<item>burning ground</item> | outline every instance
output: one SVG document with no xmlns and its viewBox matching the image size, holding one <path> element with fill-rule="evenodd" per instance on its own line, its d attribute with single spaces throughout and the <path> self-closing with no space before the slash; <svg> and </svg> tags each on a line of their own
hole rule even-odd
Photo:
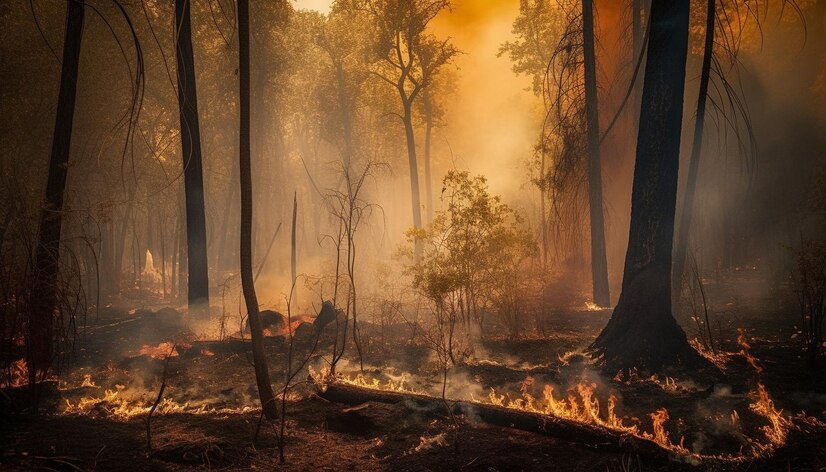
<svg viewBox="0 0 826 472">
<path fill-rule="evenodd" d="M 607 376 L 580 353 L 607 320 L 610 312 L 575 308 L 550 313 L 544 321 L 555 328 L 553 335 L 534 335 L 520 339 L 484 338 L 446 376 L 412 324 L 388 330 L 366 323 L 362 328 L 366 339 L 364 371 L 355 356 L 339 363 L 337 374 L 331 377 L 325 367 L 332 340 L 333 325 L 327 325 L 307 368 L 301 371 L 287 395 L 285 466 L 279 465 L 276 425 L 261 419 L 247 343 L 241 331 L 219 342 L 194 335 L 183 325 L 184 317 L 173 309 L 105 310 L 80 339 L 74 360 L 44 394 L 47 413 L 36 419 L 15 414 L 24 398 L 24 387 L 3 389 L 2 465 L 7 470 L 180 470 L 189 468 L 331 470 L 422 470 L 435 466 L 474 470 L 547 470 L 563 463 L 570 470 L 824 470 L 826 455 L 822 440 L 826 415 L 826 387 L 823 373 L 802 368 L 799 354 L 771 313 L 751 313 L 746 305 L 724 322 L 731 327 L 716 355 L 708 354 L 722 368 L 686 375 L 646 377 L 633 370 Z M 275 386 L 284 379 L 289 337 L 278 335 L 265 338 Z M 306 358 L 314 344 L 312 331 L 295 326 L 293 359 Z M 758 317 L 755 330 L 737 331 L 738 316 Z"/>
</svg>

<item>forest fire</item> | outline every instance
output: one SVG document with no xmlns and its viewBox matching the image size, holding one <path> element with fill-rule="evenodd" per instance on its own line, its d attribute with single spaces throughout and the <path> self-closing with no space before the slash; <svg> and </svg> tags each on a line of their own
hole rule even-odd
<svg viewBox="0 0 826 472">
<path fill-rule="evenodd" d="M 158 1 L 59 0 L 50 2 L 0 1 L 0 443 L 0 470 L 498 470 L 713 471 L 822 471 L 826 459 L 826 196 L 826 0 L 697 1 L 681 0 L 182 0 Z"/>
</svg>

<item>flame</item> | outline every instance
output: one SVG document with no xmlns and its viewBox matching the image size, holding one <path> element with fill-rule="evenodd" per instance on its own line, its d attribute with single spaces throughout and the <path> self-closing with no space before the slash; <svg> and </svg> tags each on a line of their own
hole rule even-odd
<svg viewBox="0 0 826 472">
<path fill-rule="evenodd" d="M 700 355 L 720 370 L 725 371 L 727 367 L 727 363 L 729 359 L 727 355 L 721 352 L 715 353 L 709 350 L 697 339 L 693 338 L 688 342 L 695 350 Z"/>
<path fill-rule="evenodd" d="M 750 404 L 750 409 L 755 413 L 767 419 L 771 424 L 761 427 L 767 441 L 767 444 L 752 443 L 760 453 L 767 453 L 785 444 L 789 429 L 793 426 L 791 420 L 782 414 L 782 410 L 778 410 L 775 406 L 773 401 L 765 387 L 762 383 L 758 383 L 756 391 L 750 394 L 754 398 L 754 402 Z"/>
<path fill-rule="evenodd" d="M 750 352 L 751 347 L 746 340 L 744 333 L 741 331 L 737 338 L 737 342 L 741 349 L 740 353 L 757 373 L 760 374 L 764 370 L 762 366 L 759 362 Z"/>
<path fill-rule="evenodd" d="M 28 384 L 28 378 L 29 372 L 25 358 L 21 358 L 11 364 L 11 374 L 10 378 L 5 378 L 3 383 L 0 383 L 0 388 L 14 388 L 23 386 Z"/>
<path fill-rule="evenodd" d="M 348 376 L 337 372 L 334 377 L 330 373 L 330 369 L 326 367 L 322 368 L 320 371 L 316 371 L 312 366 L 308 366 L 308 373 L 315 383 L 323 389 L 328 385 L 335 382 L 376 390 L 420 394 L 405 384 L 410 376 L 405 373 L 397 377 L 391 377 L 383 383 L 376 378 L 370 379 L 366 378 L 363 373 L 358 373 L 353 376 Z"/>
<path fill-rule="evenodd" d="M 91 374 L 84 374 L 84 379 L 81 384 L 80 387 L 97 387 L 97 386 L 91 378 Z"/>
<path fill-rule="evenodd" d="M 174 344 L 171 342 L 162 342 L 156 346 L 144 345 L 140 348 L 138 356 L 144 355 L 154 359 L 164 360 L 168 357 L 179 357 L 178 347 L 185 349 L 192 347 L 189 344 L 181 342 Z"/>
<path fill-rule="evenodd" d="M 586 301 L 585 304 L 585 311 L 600 311 L 608 309 L 608 307 L 602 307 L 591 301 Z"/>
<path fill-rule="evenodd" d="M 62 413 L 66 415 L 87 416 L 94 416 L 99 414 L 118 421 L 125 421 L 148 414 L 154 402 L 146 399 L 154 395 L 142 395 L 137 399 L 128 398 L 125 385 L 116 384 L 114 389 L 105 389 L 102 396 L 95 397 L 91 396 L 84 397 L 73 403 L 66 398 L 66 406 Z M 251 407 L 245 406 L 238 408 L 216 408 L 207 404 L 194 405 L 187 402 L 181 403 L 169 398 L 163 398 L 157 407 L 154 414 L 184 413 L 197 415 L 208 414 L 242 414 L 254 411 Z"/>
</svg>

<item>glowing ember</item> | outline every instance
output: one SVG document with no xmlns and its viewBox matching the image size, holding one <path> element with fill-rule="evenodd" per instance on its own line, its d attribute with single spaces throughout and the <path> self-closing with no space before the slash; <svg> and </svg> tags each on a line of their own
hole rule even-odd
<svg viewBox="0 0 826 472">
<path fill-rule="evenodd" d="M 89 387 L 93 388 L 97 386 L 91 378 L 91 374 L 84 374 L 84 379 L 81 384 L 81 387 Z"/>
<path fill-rule="evenodd" d="M 741 331 L 737 338 L 737 342 L 741 349 L 741 353 L 746 360 L 758 374 L 763 372 L 763 368 L 755 357 L 751 355 L 750 351 L 751 347 L 746 340 L 744 333 Z"/>
<path fill-rule="evenodd" d="M 610 308 L 607 307 L 603 307 L 598 305 L 591 301 L 586 301 L 585 304 L 585 311 L 602 311 Z"/>
<path fill-rule="evenodd" d="M 0 384 L 0 388 L 11 388 L 20 387 L 28 384 L 28 376 L 29 374 L 27 364 L 25 359 L 20 359 L 10 364 L 11 369 L 10 376 L 5 376 L 4 381 Z"/>
<path fill-rule="evenodd" d="M 143 355 L 154 359 L 158 359 L 162 360 L 168 357 L 179 357 L 178 347 L 185 349 L 191 347 L 189 344 L 181 343 L 174 344 L 170 342 L 163 342 L 155 346 L 145 345 L 140 348 L 138 355 Z"/>
</svg>

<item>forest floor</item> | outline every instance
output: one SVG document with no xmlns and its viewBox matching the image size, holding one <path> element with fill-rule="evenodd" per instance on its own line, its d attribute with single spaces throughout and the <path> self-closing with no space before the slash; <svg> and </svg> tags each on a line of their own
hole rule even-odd
<svg viewBox="0 0 826 472">
<path fill-rule="evenodd" d="M 723 296 L 731 287 L 721 287 L 716 299 L 725 300 L 712 314 L 717 349 L 725 353 L 725 369 L 719 374 L 651 378 L 627 373 L 619 378 L 599 371 L 578 353 L 591 342 L 610 317 L 610 312 L 573 309 L 552 310 L 541 319 L 546 333 L 534 331 L 523 338 L 489 337 L 478 343 L 471 358 L 450 371 L 446 393 L 448 398 L 486 400 L 492 388 L 510 398 L 519 398 L 521 388 L 541 398 L 544 384 L 554 385 L 557 400 L 576 390 L 576 385 L 589 385 L 603 405 L 610 394 L 617 398 L 617 414 L 648 432 L 652 427 L 649 413 L 666 407 L 670 418 L 664 425 L 672 441 L 704 455 L 704 459 L 676 453 L 655 457 L 480 423 L 471 412 L 453 418 L 406 403 L 391 404 L 371 403 L 357 407 L 329 402 L 318 396 L 304 373 L 299 374 L 287 400 L 285 464 L 279 464 L 277 425 L 263 421 L 257 440 L 253 441 L 260 417 L 252 368 L 241 340 L 218 342 L 195 338 L 175 311 L 109 307 L 79 336 L 75 355 L 67 360 L 60 378 L 44 396 L 44 412 L 36 417 L 17 412 L 24 392 L 6 390 L 0 402 L 0 470 L 247 470 L 470 470 L 673 471 L 677 470 L 826 471 L 826 368 L 808 365 L 793 338 L 794 311 L 789 306 L 767 301 L 771 294 L 743 298 Z M 382 381 L 405 379 L 405 388 L 437 395 L 441 392 L 441 372 L 430 348 L 403 325 L 383 329 L 364 323 L 365 377 Z M 758 382 L 769 392 L 777 409 L 792 421 L 787 437 L 766 453 L 754 455 L 755 445 L 767 443 L 764 430 L 770 423 L 751 409 Z M 266 340 L 273 380 L 277 388 L 285 376 L 288 348 L 282 336 Z M 152 450 L 147 452 L 147 408 L 155 402 L 163 378 L 167 388 L 151 420 Z M 742 334 L 763 371 L 757 372 L 735 339 Z M 298 362 L 308 355 L 310 342 L 298 340 L 292 357 Z M 359 364 L 352 359 L 338 370 L 355 374 Z M 329 339 L 321 340 L 319 354 L 329 354 Z M 683 322 L 692 338 L 691 320 Z M 165 361 L 174 344 L 176 355 Z"/>
</svg>

